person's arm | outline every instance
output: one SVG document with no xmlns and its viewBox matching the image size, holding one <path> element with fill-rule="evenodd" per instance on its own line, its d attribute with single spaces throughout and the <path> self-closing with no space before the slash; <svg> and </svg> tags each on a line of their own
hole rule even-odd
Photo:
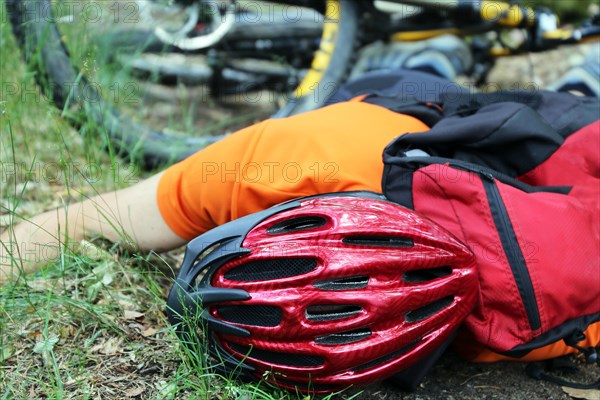
<svg viewBox="0 0 600 400">
<path fill-rule="evenodd" d="M 156 197 L 158 183 L 162 174 L 158 174 L 131 187 L 92 197 L 87 200 L 43 213 L 21 222 L 10 228 L 0 236 L 0 283 L 17 278 L 20 274 L 33 272 L 59 255 L 59 246 L 78 244 L 82 239 L 100 236 L 114 242 L 119 242 L 131 248 L 139 250 L 147 250 L 151 249 L 159 251 L 175 248 L 184 244 L 186 240 L 175 234 L 164 221 L 158 207 Z"/>
</svg>

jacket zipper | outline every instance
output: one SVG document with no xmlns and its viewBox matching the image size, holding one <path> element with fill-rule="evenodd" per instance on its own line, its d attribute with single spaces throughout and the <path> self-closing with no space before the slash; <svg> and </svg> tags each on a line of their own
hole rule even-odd
<svg viewBox="0 0 600 400">
<path fill-rule="evenodd" d="M 505 174 L 484 166 L 471 163 L 460 160 L 434 156 L 415 156 L 405 157 L 399 157 L 385 164 L 393 164 L 408 168 L 413 171 L 423 166 L 434 164 L 447 165 L 454 168 L 474 173 L 480 176 L 499 181 L 527 193 L 539 192 L 543 192 L 563 194 L 568 194 L 573 187 L 567 186 L 546 186 L 542 187 L 529 185 Z"/>
<path fill-rule="evenodd" d="M 534 289 L 524 257 L 519 245 L 507 211 L 493 176 L 484 173 L 481 177 L 488 199 L 492 216 L 503 247 L 504 252 L 512 271 L 514 279 L 523 302 L 531 330 L 536 330 L 541 327 L 541 323 L 538 306 L 536 301 Z"/>
</svg>

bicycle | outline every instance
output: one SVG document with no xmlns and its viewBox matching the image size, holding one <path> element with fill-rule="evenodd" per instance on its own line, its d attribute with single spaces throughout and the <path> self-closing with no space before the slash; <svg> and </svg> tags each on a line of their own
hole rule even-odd
<svg viewBox="0 0 600 400">
<path fill-rule="evenodd" d="M 149 117 L 150 121 L 139 123 L 139 117 L 147 105 L 138 95 L 141 90 L 141 81 L 134 81 L 129 74 L 132 68 L 121 69 L 120 65 L 110 64 L 107 59 L 101 60 L 97 49 L 90 53 L 86 45 L 87 26 L 102 28 L 101 17 L 126 22 L 138 16 L 137 2 L 99 2 L 95 1 L 75 2 L 81 9 L 73 10 L 72 2 L 60 2 L 54 5 L 48 0 L 10 0 L 6 4 L 13 31 L 31 69 L 37 72 L 36 79 L 70 121 L 77 125 L 84 123 L 95 125 L 121 154 L 125 154 L 149 168 L 179 160 L 207 145 L 220 139 L 224 136 L 191 136 L 174 133 L 182 124 L 154 129 L 147 125 L 158 122 Z M 218 131 L 223 124 L 219 120 L 229 118 L 233 120 L 227 127 L 227 133 L 270 115 L 274 108 L 269 103 L 279 102 L 279 92 L 286 98 L 290 85 L 297 86 L 300 93 L 321 79 L 337 83 L 342 80 L 352 58 L 359 23 L 358 4 L 353 0 L 283 0 L 276 4 L 303 7 L 301 11 L 314 10 L 310 15 L 322 20 L 314 58 L 310 57 L 315 67 L 309 72 L 291 72 L 298 77 L 288 82 L 289 74 L 276 70 L 280 76 L 278 80 L 266 80 L 259 85 L 253 84 L 241 91 L 235 85 L 240 79 L 224 82 L 218 77 L 242 73 L 241 82 L 247 82 L 257 75 L 248 72 L 248 63 L 227 69 L 229 59 L 221 62 L 220 58 L 231 49 L 221 50 L 212 44 L 207 47 L 215 60 L 214 68 L 220 72 L 211 75 L 207 86 L 183 95 L 177 100 L 191 108 L 194 101 L 205 102 L 217 101 L 230 102 L 233 110 L 228 116 L 217 115 L 205 131 Z M 281 115 L 296 113 L 316 107 L 309 96 L 297 96 Z M 275 86 L 273 98 L 259 103 L 261 93 L 255 97 L 256 90 Z M 249 95 L 253 106 L 258 104 L 258 112 L 240 116 L 240 111 L 248 99 Z M 77 31 L 71 22 L 76 11 L 84 29 Z M 165 94 L 150 83 L 147 91 L 159 98 Z M 219 87 L 232 88 L 237 98 L 226 97 Z M 113 68 L 106 78 L 100 75 L 98 64 L 103 68 Z M 154 107 L 152 113 L 163 112 L 168 115 L 170 111 Z M 233 31 L 229 42 L 241 41 Z M 146 44 L 152 48 L 153 42 L 150 36 Z M 77 67 L 73 66 L 73 59 L 80 60 Z M 187 129 L 198 129 L 189 122 Z M 321 65 L 327 66 L 322 70 L 316 70 Z M 160 44 L 160 52 L 166 48 Z M 209 120 L 206 112 L 202 117 Z M 229 41 L 221 40 L 224 46 Z M 264 75 L 262 63 L 260 73 Z M 276 35 L 281 31 L 271 31 Z"/>
<path fill-rule="evenodd" d="M 194 5 L 207 5 L 209 11 L 197 9 L 195 17 L 188 13 L 176 30 L 154 29 L 154 33 L 142 30 L 129 42 L 119 29 L 106 41 L 112 50 L 139 47 L 127 64 L 102 64 L 103 69 L 112 69 L 108 84 L 98 84 L 101 76 L 94 63 L 101 59 L 97 47 L 91 54 L 84 44 L 88 30 L 69 32 L 68 15 L 60 15 L 61 6 L 52 6 L 49 0 L 10 0 L 7 5 L 14 32 L 39 83 L 48 89 L 54 101 L 73 122 L 92 121 L 118 151 L 150 168 L 177 161 L 223 137 L 223 132 L 215 136 L 196 136 L 174 132 L 186 127 L 188 131 L 197 130 L 192 113 L 170 118 L 174 108 L 167 108 L 158 101 L 162 98 L 178 98 L 180 109 L 198 110 L 197 101 L 229 103 L 233 111 L 228 115 L 217 114 L 214 118 L 215 124 L 205 130 L 229 132 L 266 116 L 282 117 L 297 114 L 323 105 L 334 89 L 350 75 L 359 48 L 374 41 L 419 41 L 449 33 L 470 37 L 470 48 L 475 58 L 474 68 L 467 72 L 481 83 L 497 57 L 551 49 L 563 44 L 579 43 L 600 37 L 598 18 L 576 29 L 559 30 L 556 16 L 548 10 L 537 10 L 497 1 L 474 2 L 445 0 L 392 0 L 387 3 L 402 4 L 404 8 L 392 13 L 380 10 L 372 0 L 279 0 L 267 9 L 280 11 L 286 7 L 308 7 L 299 10 L 312 10 L 318 24 L 323 26 L 318 42 L 304 50 L 311 56 L 293 62 L 298 36 L 278 47 L 277 55 L 283 63 L 266 71 L 267 61 L 271 61 L 273 54 L 257 48 L 242 52 L 244 40 L 234 35 L 232 16 L 253 15 L 234 1 L 213 3 L 202 0 L 176 0 L 186 12 Z M 176 57 L 202 57 L 199 69 L 174 70 L 162 61 L 136 62 L 145 50 Z M 515 46 L 506 45 L 500 34 L 490 40 L 485 34 L 508 28 L 522 28 L 527 34 L 525 41 Z M 145 96 L 138 98 L 140 81 L 131 80 L 137 74 L 151 82 L 178 81 L 179 86 L 165 91 L 178 93 L 185 82 L 188 86 L 181 96 L 165 95 L 164 85 L 157 89 L 156 83 L 147 84 Z M 104 3 L 104 13 L 113 19 L 126 20 L 136 8 L 128 2 L 123 9 L 115 3 Z M 159 111 L 177 123 L 157 130 L 147 126 L 156 124 L 156 115 Z M 265 26 L 257 23 L 251 41 L 266 36 Z M 95 7 L 88 6 L 87 12 L 79 15 L 93 21 Z M 84 65 L 74 69 L 71 54 Z M 314 25 L 304 38 L 316 38 Z M 115 60 L 115 51 L 108 51 L 105 60 Z M 251 62 L 243 63 L 237 56 L 251 56 Z M 280 31 L 271 28 L 274 38 L 281 36 Z M 190 43 L 203 41 L 202 45 L 189 47 Z M 46 17 L 48 10 L 59 15 Z M 92 0 L 86 0 L 86 4 L 101 4 Z M 250 104 L 254 112 L 245 115 Z M 237 29 L 238 35 L 249 30 Z M 201 118 L 209 119 L 208 112 Z"/>
</svg>

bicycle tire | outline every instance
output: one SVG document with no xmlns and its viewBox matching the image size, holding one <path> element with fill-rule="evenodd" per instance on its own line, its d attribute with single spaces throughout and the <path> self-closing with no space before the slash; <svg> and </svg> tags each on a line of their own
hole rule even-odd
<svg viewBox="0 0 600 400">
<path fill-rule="evenodd" d="M 56 24 L 56 18 L 49 18 L 45 13 L 52 9 L 51 0 L 7 0 L 6 5 L 13 32 L 21 48 L 26 61 L 34 70 L 39 85 L 47 87 L 56 106 L 63 110 L 67 105 L 76 105 L 82 112 L 82 116 L 99 126 L 118 154 L 127 158 L 147 169 L 158 168 L 181 160 L 212 143 L 219 140 L 224 136 L 173 136 L 146 126 L 126 116 L 103 99 L 100 93 L 74 66 Z M 326 0 L 332 14 L 337 20 L 326 17 L 324 35 L 334 33 L 332 37 L 323 37 L 321 47 L 316 54 L 311 71 L 312 88 L 288 103 L 285 108 L 278 111 L 274 116 L 279 117 L 296 114 L 316 108 L 325 103 L 326 98 L 316 91 L 321 84 L 338 85 L 348 73 L 358 40 L 360 12 L 359 2 L 352 0 Z M 96 101 L 86 101 L 85 94 Z M 305 79 L 303 86 L 311 83 Z"/>
</svg>

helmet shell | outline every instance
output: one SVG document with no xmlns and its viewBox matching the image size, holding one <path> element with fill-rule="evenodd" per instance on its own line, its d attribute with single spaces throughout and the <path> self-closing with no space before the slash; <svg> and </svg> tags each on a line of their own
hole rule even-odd
<svg viewBox="0 0 600 400">
<path fill-rule="evenodd" d="M 474 257 L 468 248 L 447 231 L 427 218 L 375 194 L 364 193 L 322 195 L 296 200 L 224 225 L 190 242 L 179 278 L 169 297 L 170 317 L 173 323 L 189 327 L 182 332 L 195 331 L 182 321 L 182 316 L 199 315 L 209 342 L 210 352 L 225 371 L 239 370 L 243 375 L 267 379 L 283 387 L 318 392 L 330 392 L 353 385 L 363 385 L 392 376 L 414 365 L 445 344 L 473 307 L 479 292 Z"/>
</svg>

